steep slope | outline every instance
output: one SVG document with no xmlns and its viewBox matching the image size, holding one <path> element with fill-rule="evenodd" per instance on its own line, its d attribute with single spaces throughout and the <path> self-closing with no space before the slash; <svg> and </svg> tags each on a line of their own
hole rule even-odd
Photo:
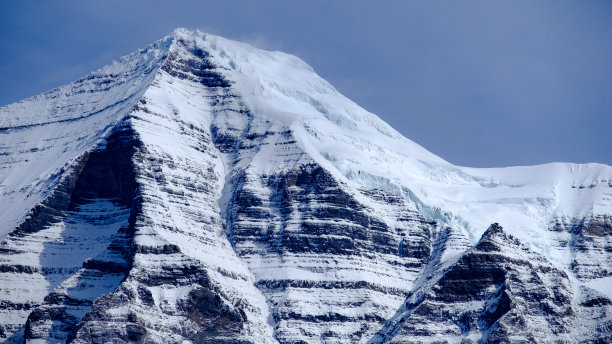
<svg viewBox="0 0 612 344">
<path fill-rule="evenodd" d="M 230 82 L 250 111 L 256 126 L 266 128 L 270 123 L 287 128 L 303 153 L 353 189 L 363 188 L 380 190 L 400 197 L 414 204 L 429 220 L 441 222 L 461 230 L 475 243 L 491 223 L 499 222 L 507 231 L 549 258 L 568 267 L 561 256 L 571 255 L 572 248 L 562 247 L 563 238 L 558 238 L 551 230 L 557 222 L 608 215 L 612 207 L 612 167 L 599 164 L 583 164 L 557 163 L 537 166 L 490 169 L 467 168 L 451 165 L 404 137 L 374 115 L 362 109 L 343 96 L 302 61 L 292 56 L 277 52 L 268 52 L 215 36 L 185 31 L 176 31 L 185 39 L 195 41 L 198 46 L 208 52 L 222 75 Z M 269 174 L 285 166 L 284 161 L 270 161 L 265 148 L 250 163 L 260 174 Z"/>
<path fill-rule="evenodd" d="M 469 250 L 448 268 L 428 280 L 407 298 L 407 302 L 385 327 L 372 339 L 370 343 L 404 343 L 408 342 L 429 343 L 447 342 L 476 343 L 492 342 L 519 343 L 531 342 L 544 343 L 609 342 L 612 338 L 609 328 L 612 324 L 612 302 L 599 293 L 575 284 L 565 272 L 556 268 L 542 256 L 530 250 L 513 237 L 506 234 L 498 224 L 493 224 L 484 234 L 476 246 Z"/>
<path fill-rule="evenodd" d="M 128 124 L 137 133 L 139 140 L 138 152 L 134 158 L 141 208 L 135 224 L 133 264 L 127 277 L 116 291 L 98 300 L 77 331 L 75 342 L 111 341 L 116 343 L 140 340 L 159 343 L 191 341 L 196 342 L 252 342 L 263 343 L 273 341 L 273 333 L 267 322 L 268 310 L 264 298 L 255 286 L 248 268 L 236 255 L 224 233 L 218 203 L 224 180 L 224 172 L 220 156 L 213 143 L 210 128 L 212 113 L 210 103 L 217 93 L 226 94 L 228 85 L 213 72 L 202 51 L 186 50 L 185 43 L 176 39 L 153 84 L 146 92 L 129 117 Z"/>
<path fill-rule="evenodd" d="M 103 336 L 119 342 L 137 334 L 156 341 L 206 340 L 263 342 L 274 338 L 282 342 L 333 340 L 367 340 L 401 304 L 419 270 L 430 257 L 430 239 L 433 229 L 410 205 L 400 199 L 370 192 L 354 195 L 296 146 L 289 127 L 254 118 L 214 65 L 209 63 L 207 54 L 188 40 L 177 40 L 156 80 L 128 120 L 139 136 L 143 153 L 137 164 L 138 171 L 147 171 L 139 178 L 143 203 L 134 240 L 138 248 L 130 275 L 116 292 L 98 301 L 76 334 L 77 341 L 92 341 Z M 280 165 L 273 174 L 262 176 L 252 165 L 263 154 Z M 119 300 L 143 294 L 152 296 L 153 302 L 138 301 L 127 307 Z M 211 297 L 220 298 L 218 309 L 208 310 Z M 191 313 L 203 306 L 204 315 Z M 155 134 L 161 131 L 165 133 L 163 139 Z"/>
<path fill-rule="evenodd" d="M 23 222 L 27 212 L 46 199 L 61 182 L 66 173 L 79 168 L 78 159 L 104 139 L 138 101 L 152 82 L 161 63 L 165 59 L 167 51 L 172 41 L 170 36 L 145 49 L 127 56 L 73 83 L 11 105 L 0 107 L 0 195 L 0 218 L 2 222 L 0 230 L 0 238 L 4 237 L 14 228 Z"/>
<path fill-rule="evenodd" d="M 125 129 L 115 131 L 102 145 L 80 158 L 79 174 L 69 173 L 48 199 L 22 225 L 8 235 L 1 245 L 3 254 L 0 258 L 2 290 L 0 307 L 1 323 L 0 328 L 3 336 L 15 335 L 14 341 L 18 341 L 25 333 L 32 338 L 64 338 L 91 306 L 91 302 L 99 296 L 115 289 L 123 279 L 128 266 L 131 230 L 130 221 L 135 209 L 134 197 L 136 190 L 131 165 L 131 132 Z"/>
<path fill-rule="evenodd" d="M 269 52 L 211 35 L 178 29 L 172 35 L 75 83 L 0 109 L 2 233 L 5 239 L 0 244 L 0 337 L 10 342 L 160 342 L 293 343 L 394 341 L 461 340 L 545 340 L 554 334 L 564 341 L 580 338 L 606 339 L 610 332 L 609 320 L 611 259 L 612 167 L 601 165 L 556 164 L 500 169 L 471 169 L 451 165 L 396 132 L 385 123 L 344 97 L 298 58 L 278 52 Z M 475 241 L 492 222 L 500 222 L 511 236 L 491 228 L 473 249 Z M 535 324 L 545 324 L 556 331 L 541 337 Z M 510 337 L 504 328 L 526 331 L 526 338 Z M 461 319 L 458 324 L 438 315 L 454 313 Z M 470 280 L 469 288 L 458 288 L 459 281 Z M 475 311 L 466 315 L 458 311 L 468 306 Z M 581 328 L 575 325 L 577 319 L 588 319 Z M 530 267 L 540 269 L 530 278 Z"/>
<path fill-rule="evenodd" d="M 0 109 L 0 141 L 2 146 L 0 181 L 1 224 L 0 235 L 4 239 L 0 245 L 0 336 L 4 338 L 15 336 L 15 341 L 20 341 L 25 329 L 26 318 L 33 312 L 41 325 L 46 326 L 56 321 L 69 328 L 77 323 L 95 298 L 116 288 L 125 273 L 128 218 L 133 211 L 135 190 L 131 157 L 131 131 L 121 126 L 122 120 L 150 85 L 171 43 L 168 37 L 144 50 L 139 51 L 72 84 Z M 47 315 L 35 311 L 38 306 L 57 310 L 67 303 L 71 303 L 72 310 L 49 311 Z M 53 328 L 32 332 L 33 337 L 52 335 Z M 84 288 L 75 287 L 75 283 L 90 284 Z M 69 315 L 65 312 L 75 312 L 80 315 Z M 98 273 L 107 270 L 108 274 Z"/>
</svg>

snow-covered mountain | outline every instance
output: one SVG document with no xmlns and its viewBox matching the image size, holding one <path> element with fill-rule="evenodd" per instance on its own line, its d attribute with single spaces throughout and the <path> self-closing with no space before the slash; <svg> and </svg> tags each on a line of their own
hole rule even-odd
<svg viewBox="0 0 612 344">
<path fill-rule="evenodd" d="M 549 164 L 540 166 L 479 169 L 451 165 L 408 139 L 342 95 L 298 58 L 279 52 L 270 52 L 201 32 L 178 29 L 169 36 L 71 84 L 0 109 L 0 338 L 7 343 L 69 342 L 220 343 L 545 342 L 612 342 L 612 167 L 599 164 Z"/>
</svg>

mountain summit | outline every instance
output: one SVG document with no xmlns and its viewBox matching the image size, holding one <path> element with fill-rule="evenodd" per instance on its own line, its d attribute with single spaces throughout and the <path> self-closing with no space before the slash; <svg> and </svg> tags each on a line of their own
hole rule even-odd
<svg viewBox="0 0 612 344">
<path fill-rule="evenodd" d="M 612 342 L 612 166 L 558 163 L 537 166 L 482 169 L 455 166 L 433 155 L 342 95 L 299 58 L 279 52 L 270 52 L 202 32 L 177 29 L 170 35 L 75 82 L 0 109 L 0 339 L 7 343 L 38 342 L 248 343 L 511 342 Z"/>
</svg>

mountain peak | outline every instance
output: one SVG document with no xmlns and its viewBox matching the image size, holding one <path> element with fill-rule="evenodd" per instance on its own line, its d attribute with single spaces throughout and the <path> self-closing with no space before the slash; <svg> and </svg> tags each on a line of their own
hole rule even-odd
<svg viewBox="0 0 612 344">
<path fill-rule="evenodd" d="M 512 328 L 512 315 L 526 307 L 540 318 L 519 331 L 534 334 L 543 313 L 567 320 L 568 341 L 581 337 L 566 309 L 580 289 L 571 289 L 570 284 L 606 285 L 612 272 L 599 267 L 612 265 L 609 244 L 612 173 L 610 166 L 558 164 L 498 169 L 474 169 L 451 165 L 398 133 L 378 117 L 350 101 L 299 58 L 280 52 L 271 52 L 202 32 L 178 29 L 165 38 L 75 82 L 21 102 L 0 108 L 0 236 L 0 337 L 12 342 L 39 341 L 108 342 L 307 342 L 367 342 L 391 319 L 411 317 L 407 296 L 444 295 L 419 309 L 425 314 L 446 314 L 442 311 L 426 312 L 429 306 L 452 305 L 456 295 L 465 306 L 457 309 L 457 319 L 428 317 L 432 324 L 445 324 L 443 332 L 476 339 L 499 324 Z M 576 308 L 590 320 L 583 329 L 594 339 L 601 338 L 610 311 L 603 295 Z M 481 311 L 478 316 L 465 313 L 475 299 Z M 534 297 L 532 291 L 563 283 Z M 385 338 L 400 327 L 390 326 Z M 538 252 L 524 250 L 519 241 Z"/>
<path fill-rule="evenodd" d="M 175 39 L 191 40 L 200 39 L 205 40 L 206 38 L 209 34 L 199 30 L 200 29 L 195 29 L 193 30 L 181 27 L 179 28 L 174 29 L 170 35 L 171 36 Z M 215 36 L 218 37 L 220 36 Z"/>
<path fill-rule="evenodd" d="M 493 239 L 495 237 L 507 237 L 507 236 L 504 231 L 502 226 L 501 226 L 497 223 L 492 223 L 488 228 L 483 234 L 480 240 L 479 239 L 479 243 L 484 241 Z"/>
<path fill-rule="evenodd" d="M 191 35 L 195 32 L 197 32 L 200 30 L 190 30 L 186 28 L 182 27 L 180 27 L 175 29 L 174 29 L 172 33 L 173 36 L 178 37 L 184 36 Z"/>
<path fill-rule="evenodd" d="M 5 194 L 19 195 L 12 187 L 29 189 L 42 174 L 43 180 L 95 145 L 107 132 L 97 126 L 111 130 L 114 123 L 120 123 L 151 84 L 164 77 L 164 71 L 177 59 L 206 69 L 189 72 L 192 78 L 213 77 L 233 86 L 227 91 L 239 98 L 251 116 L 247 119 L 217 114 L 213 123 L 219 129 L 237 121 L 250 121 L 249 125 L 261 135 L 268 130 L 289 131 L 304 154 L 324 166 L 345 182 L 367 188 L 384 190 L 414 202 L 433 221 L 439 221 L 460 228 L 475 243 L 491 222 L 499 222 L 511 234 L 547 254 L 543 234 L 531 235 L 532 231 L 545 232 L 548 224 L 559 218 L 609 213 L 612 203 L 608 195 L 612 181 L 612 167 L 598 164 L 551 164 L 538 166 L 489 169 L 466 168 L 452 165 L 405 138 L 383 121 L 340 94 L 335 88 L 316 74 L 310 66 L 297 57 L 280 52 L 271 52 L 196 30 L 177 28 L 169 36 L 71 84 L 19 103 L 0 108 L 0 128 L 8 132 L 28 126 L 74 120 L 90 116 L 98 125 L 86 130 L 82 126 L 77 131 L 91 133 L 89 143 L 55 160 L 51 167 L 27 168 L 33 172 L 29 178 L 16 178 L 14 169 L 8 168 L 3 172 Z M 280 166 L 269 163 L 262 152 L 252 163 L 267 174 Z M 21 209 L 28 209 L 43 198 L 32 197 L 27 206 L 14 205 Z M 9 197 L 5 208 L 7 213 L 17 213 L 11 209 L 14 198 Z M 1 233 L 5 234 L 26 214 L 21 214 Z M 116 106 L 126 106 L 108 117 L 93 114 L 110 113 Z M 113 83 L 121 87 L 107 87 Z"/>
</svg>

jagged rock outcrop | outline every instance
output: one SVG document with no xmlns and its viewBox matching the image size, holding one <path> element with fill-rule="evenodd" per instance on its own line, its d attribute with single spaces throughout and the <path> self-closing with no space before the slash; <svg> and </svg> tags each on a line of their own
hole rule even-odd
<svg viewBox="0 0 612 344">
<path fill-rule="evenodd" d="M 498 224 L 492 224 L 474 248 L 470 249 L 449 267 L 433 277 L 408 297 L 405 305 L 371 342 L 376 343 L 435 343 L 439 342 L 474 343 L 500 342 L 509 343 L 545 343 L 606 342 L 612 338 L 609 332 L 601 333 L 596 330 L 609 328 L 612 323 L 612 304 L 604 297 L 591 290 L 576 286 L 566 272 L 555 267 L 540 255 L 531 251 L 515 238 L 505 233 Z M 592 311 L 592 304 L 603 301 L 595 315 Z"/>
<path fill-rule="evenodd" d="M 598 216 L 589 216 L 569 219 L 567 218 L 558 219 L 551 228 L 551 231 L 560 236 L 559 245 L 569 260 L 568 265 L 577 278 L 584 280 L 589 280 L 608 277 L 612 276 L 612 244 L 612 216 L 608 215 L 600 215 Z"/>
<path fill-rule="evenodd" d="M 36 342 L 107 343 L 337 343 L 362 342 L 543 342 L 610 341 L 612 297 L 606 293 L 612 259 L 608 181 L 612 180 L 612 168 L 601 165 L 555 165 L 548 167 L 479 170 L 453 166 L 408 140 L 375 117 L 342 96 L 298 58 L 277 52 L 267 52 L 199 32 L 181 30 L 72 84 L 0 109 L 0 206 L 0 339 L 7 343 Z M 492 226 L 474 246 L 481 224 L 498 217 L 511 226 Z M 569 180 L 598 180 L 592 187 L 559 189 Z M 553 180 L 532 179 L 534 169 Z"/>
<path fill-rule="evenodd" d="M 77 169 L 63 180 L 60 187 L 19 227 L 8 236 L 2 244 L 2 282 L 3 300 L 1 310 L 5 315 L 2 326 L 5 333 L 15 333 L 28 339 L 64 341 L 91 306 L 92 302 L 100 295 L 112 292 L 119 284 L 127 271 L 131 255 L 131 243 L 133 228 L 130 223 L 138 207 L 134 200 L 137 188 L 134 180 L 131 159 L 133 133 L 120 127 L 115 133 L 108 137 L 103 146 L 81 157 Z"/>
<path fill-rule="evenodd" d="M 247 173 L 237 175 L 241 180 L 232 192 L 234 196 L 228 207 L 229 236 L 238 255 L 245 260 L 256 278 L 256 285 L 267 298 L 275 325 L 276 338 L 281 342 L 309 341 L 313 337 L 323 340 L 362 341 L 370 337 L 396 309 L 412 286 L 414 279 L 429 260 L 432 248 L 431 239 L 436 227 L 427 221 L 410 205 L 396 197 L 374 192 L 352 195 L 334 177 L 315 163 L 298 165 L 285 173 L 266 176 L 254 176 Z"/>
</svg>

